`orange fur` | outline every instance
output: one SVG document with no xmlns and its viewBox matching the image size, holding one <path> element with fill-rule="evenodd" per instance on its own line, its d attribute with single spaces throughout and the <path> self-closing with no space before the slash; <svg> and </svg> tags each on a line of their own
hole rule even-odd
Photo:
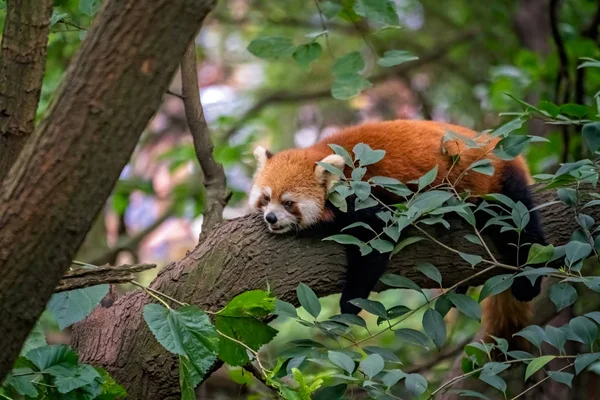
<svg viewBox="0 0 600 400">
<path fill-rule="evenodd" d="M 450 171 L 449 178 L 453 183 L 468 166 L 479 159 L 491 159 L 495 169 L 494 177 L 474 172 L 467 172 L 456 185 L 459 191 L 470 191 L 477 195 L 500 191 L 501 175 L 508 165 L 511 170 L 523 171 L 529 182 L 532 182 L 526 163 L 521 156 L 506 162 L 491 153 L 498 140 L 477 133 L 469 129 L 441 122 L 398 120 L 394 121 L 370 123 L 344 129 L 305 149 L 291 149 L 276 154 L 269 158 L 254 180 L 257 186 L 269 186 L 272 190 L 272 199 L 279 199 L 283 193 L 295 193 L 314 200 L 323 208 L 325 200 L 324 189 L 314 178 L 315 163 L 334 153 L 328 144 L 339 144 L 351 153 L 354 146 L 359 143 L 366 143 L 373 149 L 384 149 L 387 155 L 380 161 L 369 166 L 365 179 L 374 176 L 384 176 L 394 178 L 405 183 L 420 177 L 438 165 L 438 175 L 433 185 L 439 184 L 452 166 L 451 155 L 461 154 L 460 160 Z M 518 302 L 508 290 L 499 295 L 490 297 L 483 303 L 483 324 L 485 333 L 510 340 L 513 333 L 528 325 L 532 315 L 530 303 Z M 463 141 L 455 140 L 443 142 L 442 138 L 450 131 L 484 144 L 482 148 L 467 148 Z M 329 215 L 323 214 L 321 219 L 327 219 Z M 349 166 L 346 171 L 349 175 Z"/>
</svg>

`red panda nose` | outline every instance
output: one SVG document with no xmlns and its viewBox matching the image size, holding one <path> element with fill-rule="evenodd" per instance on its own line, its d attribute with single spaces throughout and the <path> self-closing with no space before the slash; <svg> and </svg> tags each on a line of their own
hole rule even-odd
<svg viewBox="0 0 600 400">
<path fill-rule="evenodd" d="M 273 224 L 277 222 L 277 218 L 275 214 L 271 212 L 269 212 L 265 217 L 265 219 L 269 224 Z"/>
</svg>

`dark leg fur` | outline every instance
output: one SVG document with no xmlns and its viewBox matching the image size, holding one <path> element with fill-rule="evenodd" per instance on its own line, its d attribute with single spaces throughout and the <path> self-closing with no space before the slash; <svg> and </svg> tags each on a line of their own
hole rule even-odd
<svg viewBox="0 0 600 400">
<path fill-rule="evenodd" d="M 389 253 L 382 254 L 375 250 L 363 257 L 358 247 L 350 244 L 346 249 L 348 271 L 346 275 L 346 282 L 341 294 L 340 307 L 342 313 L 358 314 L 361 309 L 348 302 L 354 299 L 361 298 L 366 299 L 374 288 L 387 267 L 389 259 Z M 355 222 L 364 222 L 378 232 L 384 227 L 383 223 L 376 214 L 384 209 L 380 207 L 373 207 L 357 211 L 354 210 L 354 198 L 348 198 L 348 211 L 343 213 L 333 206 L 330 206 L 335 216 L 335 228 L 337 232 L 343 228 Z M 344 231 L 364 242 L 368 241 L 373 238 L 374 234 L 366 229 L 359 227 Z"/>
<path fill-rule="evenodd" d="M 491 237 L 504 262 L 510 265 L 522 265 L 526 263 L 530 246 L 535 243 L 547 245 L 544 235 L 538 211 L 529 212 L 530 221 L 521 234 L 521 243 L 527 245 L 522 245 L 517 255 L 518 234 L 512 231 L 501 233 L 499 226 L 489 226 L 483 233 Z M 530 210 L 535 206 L 533 202 L 531 192 L 528 185 L 526 177 L 523 172 L 515 167 L 510 166 L 501 172 L 502 186 L 501 193 L 508 197 L 516 203 L 520 202 Z M 516 299 L 520 301 L 530 301 L 541 292 L 541 276 L 533 286 L 527 277 L 520 277 L 515 279 L 511 289 Z M 476 213 L 478 225 L 482 227 L 490 216 L 481 211 Z"/>
</svg>

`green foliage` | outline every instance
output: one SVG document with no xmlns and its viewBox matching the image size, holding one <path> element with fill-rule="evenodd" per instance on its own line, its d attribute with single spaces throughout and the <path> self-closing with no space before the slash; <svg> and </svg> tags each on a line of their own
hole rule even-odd
<svg viewBox="0 0 600 400">
<path fill-rule="evenodd" d="M 35 399 L 54 399 L 75 398 L 105 400 L 122 399 L 126 397 L 126 391 L 112 379 L 106 371 L 100 368 L 95 368 L 90 365 L 79 363 L 77 354 L 66 345 L 47 345 L 43 344 L 29 351 L 17 360 L 13 369 L 6 377 L 1 388 L 7 396 L 24 396 Z"/>
<path fill-rule="evenodd" d="M 109 289 L 109 285 L 99 285 L 86 288 L 57 293 L 53 295 L 48 304 L 48 308 L 57 320 L 60 329 L 64 329 L 69 326 L 84 319 L 88 315 L 90 314 L 97 305 L 106 295 Z"/>
</svg>

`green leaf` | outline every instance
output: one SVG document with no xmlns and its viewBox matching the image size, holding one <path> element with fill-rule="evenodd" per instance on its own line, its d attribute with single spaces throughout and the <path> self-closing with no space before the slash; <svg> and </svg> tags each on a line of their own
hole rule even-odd
<svg viewBox="0 0 600 400">
<path fill-rule="evenodd" d="M 425 239 L 424 237 L 414 236 L 413 237 L 409 237 L 403 240 L 396 245 L 392 253 L 392 254 L 396 254 L 406 247 L 410 245 L 418 242 Z"/>
<path fill-rule="evenodd" d="M 577 375 L 581 372 L 591 364 L 599 359 L 600 359 L 600 351 L 595 353 L 581 354 L 576 357 L 574 364 L 575 370 Z"/>
<path fill-rule="evenodd" d="M 216 331 L 212 325 L 208 316 L 201 310 L 194 306 L 184 306 L 177 310 L 168 309 L 159 304 L 147 304 L 144 308 L 143 313 L 144 319 L 157 340 L 165 349 L 174 354 L 187 356 L 201 376 L 211 367 L 216 358 L 219 339 Z"/>
<path fill-rule="evenodd" d="M 488 279 L 483 286 L 480 293 L 479 302 L 488 297 L 489 296 L 496 295 L 503 292 L 511 286 L 514 280 L 513 275 L 509 274 L 505 274 L 501 275 L 497 275 Z"/>
<path fill-rule="evenodd" d="M 536 372 L 542 368 L 548 363 L 556 357 L 554 356 L 542 356 L 531 361 L 527 367 L 525 375 L 525 382 L 530 377 Z"/>
<path fill-rule="evenodd" d="M 405 341 L 409 343 L 417 345 L 429 350 L 429 340 L 427 336 L 423 333 L 419 331 L 409 328 L 402 328 L 394 331 L 396 336 L 400 339 Z"/>
<path fill-rule="evenodd" d="M 351 176 L 352 180 L 357 181 L 361 181 L 364 176 L 366 173 L 367 169 L 364 167 L 358 167 L 360 168 L 356 168 L 352 171 Z M 363 199 L 361 198 L 361 200 L 365 200 Z M 365 183 L 367 182 L 362 182 Z"/>
<path fill-rule="evenodd" d="M 393 243 L 390 242 L 382 239 L 377 239 L 373 240 L 369 243 L 371 247 L 377 250 L 381 253 L 387 253 L 393 251 L 394 247 Z"/>
<path fill-rule="evenodd" d="M 523 150 L 526 144 L 531 140 L 528 136 L 522 135 L 512 135 L 504 138 L 498 142 L 494 150 L 494 154 L 498 157 L 503 160 L 511 160 L 518 156 Z"/>
<path fill-rule="evenodd" d="M 336 234 L 338 235 L 334 235 L 327 237 L 323 239 L 324 241 L 329 240 L 331 240 L 341 244 L 352 244 L 359 245 L 364 243 L 355 237 L 347 234 Z"/>
<path fill-rule="evenodd" d="M 366 329 L 367 327 L 366 323 L 363 318 L 357 315 L 351 314 L 338 314 L 340 315 L 335 315 L 331 317 L 330 316 L 330 320 L 342 323 L 349 325 L 354 325 L 362 327 Z"/>
<path fill-rule="evenodd" d="M 277 331 L 265 323 L 252 317 L 231 317 L 215 315 L 215 325 L 218 331 L 238 341 L 243 343 L 252 349 L 258 351 L 262 345 L 270 342 L 276 336 Z M 246 364 L 250 361 L 245 347 L 225 337 L 221 337 L 219 341 L 219 358 L 223 361 L 232 366 L 241 366 Z"/>
<path fill-rule="evenodd" d="M 383 369 L 385 365 L 384 361 L 381 355 L 377 354 L 370 354 L 368 357 L 360 361 L 359 368 L 369 379 L 373 379 L 374 376 L 380 373 Z"/>
<path fill-rule="evenodd" d="M 592 252 L 592 248 L 589 243 L 585 243 L 578 241 L 572 241 L 567 244 L 565 248 L 566 252 L 565 261 L 568 267 L 574 265 L 578 261 L 586 258 Z"/>
<path fill-rule="evenodd" d="M 401 50 L 393 50 L 385 52 L 383 58 L 378 59 L 378 65 L 382 67 L 390 67 L 402 64 L 403 63 L 411 61 L 418 60 L 418 57 L 411 54 L 410 52 Z"/>
<path fill-rule="evenodd" d="M 587 115 L 588 111 L 588 110 L 586 106 L 577 104 L 569 103 L 570 104 L 565 104 L 560 107 L 561 111 L 561 113 L 581 119 L 585 117 Z"/>
<path fill-rule="evenodd" d="M 517 333 L 512 336 L 520 336 L 524 338 L 534 345 L 539 349 L 541 346 L 542 342 L 545 337 L 545 331 L 540 327 L 536 325 L 532 325 L 523 329 Z"/>
<path fill-rule="evenodd" d="M 341 75 L 334 77 L 331 90 L 332 97 L 338 100 L 348 100 L 358 95 L 364 90 L 373 86 L 371 82 L 357 74 L 348 74 L 344 75 Z"/>
<path fill-rule="evenodd" d="M 585 145 L 591 152 L 597 152 L 600 148 L 600 122 L 593 122 L 595 123 L 590 123 L 583 126 L 582 133 L 583 140 Z"/>
<path fill-rule="evenodd" d="M 415 290 L 422 293 L 421 289 L 418 285 L 408 278 L 400 275 L 392 274 L 384 274 L 380 279 L 383 283 L 389 286 L 397 288 L 403 288 Z"/>
<path fill-rule="evenodd" d="M 348 302 L 366 311 L 371 314 L 381 317 L 385 319 L 387 318 L 387 313 L 384 305 L 378 301 L 374 301 L 366 299 L 353 299 Z"/>
<path fill-rule="evenodd" d="M 100 0 L 80 0 L 79 6 L 79 10 L 84 14 L 90 17 L 94 16 L 98 10 L 100 6 Z"/>
<path fill-rule="evenodd" d="M 281 57 L 292 55 L 296 48 L 291 39 L 287 37 L 271 36 L 263 36 L 254 40 L 248 45 L 247 50 L 252 54 L 257 57 L 265 59 L 275 59 Z"/>
<path fill-rule="evenodd" d="M 275 298 L 273 294 L 262 290 L 251 290 L 243 293 L 233 298 L 218 314 L 224 316 L 228 316 L 245 317 L 249 316 L 254 317 L 264 317 L 275 311 Z"/>
<path fill-rule="evenodd" d="M 420 192 L 422 190 L 434 182 L 437 176 L 438 172 L 438 165 L 436 164 L 432 169 L 418 179 L 418 188 Z"/>
<path fill-rule="evenodd" d="M 566 334 L 560 329 L 550 325 L 545 326 L 545 341 L 557 349 L 561 352 L 564 352 L 565 350 L 564 346 L 567 340 Z"/>
<path fill-rule="evenodd" d="M 275 314 L 280 315 L 284 315 L 289 317 L 296 318 L 297 316 L 297 311 L 295 307 L 291 304 L 287 302 L 277 299 L 276 302 L 276 307 Z"/>
<path fill-rule="evenodd" d="M 359 200 L 361 199 L 356 198 L 355 205 L 355 211 L 358 211 L 364 209 L 373 207 L 378 205 L 379 204 L 376 200 L 372 198 L 368 198 L 367 200 L 363 201 Z"/>
<path fill-rule="evenodd" d="M 521 128 L 525 121 L 526 120 L 521 117 L 514 119 L 494 130 L 492 134 L 493 137 L 501 137 L 499 136 L 505 137 L 512 132 Z"/>
<path fill-rule="evenodd" d="M 487 159 L 483 159 L 477 161 L 470 165 L 468 169 L 470 169 L 474 171 L 485 175 L 492 176 L 494 175 L 494 171 L 495 169 L 493 165 L 491 160 Z"/>
<path fill-rule="evenodd" d="M 399 25 L 399 19 L 395 9 L 394 1 L 388 0 L 357 0 L 354 6 L 354 11 L 359 15 L 366 18 L 370 21 L 381 24 L 392 25 Z"/>
<path fill-rule="evenodd" d="M 38 392 L 36 387 L 34 384 L 42 378 L 40 377 L 36 377 L 35 372 L 31 368 L 26 367 L 22 368 L 16 368 L 8 373 L 3 383 L 3 386 L 12 387 L 18 394 L 30 397 L 31 398 L 38 398 Z M 13 399 L 10 397 L 5 397 L 8 399 Z M 23 375 L 25 374 L 33 374 L 31 375 Z M 19 376 L 13 376 L 15 375 L 21 375 Z"/>
<path fill-rule="evenodd" d="M 96 378 L 100 376 L 96 370 L 90 365 L 83 364 L 76 366 L 74 374 L 64 375 L 59 375 L 55 376 L 54 384 L 56 385 L 58 391 L 63 394 L 70 392 L 76 389 L 80 388 L 93 382 Z"/>
<path fill-rule="evenodd" d="M 598 324 L 600 324 L 600 312 L 598 311 L 593 311 L 595 312 L 590 312 L 583 315 L 588 318 L 589 318 L 594 321 Z"/>
<path fill-rule="evenodd" d="M 363 59 L 359 52 L 355 51 L 346 54 L 343 56 L 337 59 L 332 67 L 332 73 L 334 77 L 346 76 L 350 74 L 357 74 L 366 66 Z"/>
<path fill-rule="evenodd" d="M 303 66 L 307 67 L 321 56 L 322 52 L 322 46 L 317 42 L 312 42 L 312 43 L 301 45 L 297 47 L 292 56 L 297 62 Z"/>
<path fill-rule="evenodd" d="M 420 374 L 414 373 L 407 375 L 405 379 L 405 383 L 407 390 L 416 396 L 420 396 L 422 394 L 427 390 L 428 384 L 427 380 Z"/>
<path fill-rule="evenodd" d="M 559 188 L 557 191 L 557 197 L 568 206 L 575 206 L 577 203 L 577 193 L 575 189 L 571 188 Z"/>
<path fill-rule="evenodd" d="M 333 150 L 335 154 L 342 156 L 347 166 L 354 166 L 354 164 L 351 156 L 347 150 L 343 147 L 335 144 L 328 144 L 329 147 Z"/>
<path fill-rule="evenodd" d="M 478 378 L 493 387 L 503 392 L 503 393 L 506 391 L 507 387 L 506 383 L 503 379 L 498 376 L 494 375 L 490 375 L 484 374 L 482 373 Z"/>
<path fill-rule="evenodd" d="M 448 294 L 448 299 L 462 312 L 469 317 L 480 321 L 481 316 L 481 312 L 480 308 L 479 303 L 469 296 L 463 294 L 459 294 L 452 292 Z"/>
<path fill-rule="evenodd" d="M 359 166 L 363 167 L 374 164 L 378 162 L 383 159 L 386 153 L 385 151 L 380 149 L 374 150 L 369 146 L 365 144 L 363 149 L 360 154 L 356 156 L 357 161 L 359 161 Z"/>
<path fill-rule="evenodd" d="M 303 283 L 300 283 L 297 289 L 297 296 L 301 306 L 305 308 L 307 312 L 311 315 L 316 319 L 319 315 L 321 311 L 321 305 L 318 298 L 312 289 Z"/>
<path fill-rule="evenodd" d="M 481 256 L 477 255 L 469 254 L 461 252 L 459 252 L 460 257 L 462 258 L 466 261 L 473 267 L 478 264 L 482 262 L 483 258 Z"/>
<path fill-rule="evenodd" d="M 40 371 L 46 372 L 50 368 L 59 365 L 68 369 L 76 366 L 78 362 L 78 355 L 66 345 L 48 345 L 42 347 L 36 348 L 28 352 L 24 357 L 31 361 Z"/>
<path fill-rule="evenodd" d="M 582 316 L 580 316 L 573 319 L 569 322 L 569 327 L 575 336 L 580 339 L 581 342 L 589 346 L 593 344 L 598 334 L 598 326 L 593 322 Z"/>
<path fill-rule="evenodd" d="M 474 244 L 479 245 L 481 246 L 482 244 L 481 240 L 476 235 L 470 234 L 466 234 L 464 237 L 470 242 Z"/>
<path fill-rule="evenodd" d="M 44 346 L 46 346 L 46 338 L 45 333 L 41 324 L 39 320 L 38 321 L 28 336 L 21 350 L 21 356 L 26 354 L 33 349 Z"/>
<path fill-rule="evenodd" d="M 319 388 L 318 390 L 314 392 L 313 400 L 341 400 L 343 397 L 347 389 L 348 384 L 336 384 L 338 385 L 323 387 Z"/>
<path fill-rule="evenodd" d="M 366 346 L 363 350 L 368 354 L 378 354 L 385 359 L 396 363 L 400 363 L 400 361 L 398 357 L 390 350 L 383 348 L 375 346 Z"/>
<path fill-rule="evenodd" d="M 103 284 L 82 289 L 78 289 L 70 291 L 57 293 L 52 296 L 48 304 L 48 308 L 55 318 L 61 330 L 73 324 L 82 320 L 92 312 L 101 299 L 105 297 L 109 289 L 109 285 Z"/>
<path fill-rule="evenodd" d="M 436 347 L 441 350 L 446 340 L 446 328 L 445 323 L 443 318 L 436 310 L 432 309 L 427 309 L 424 314 L 422 322 L 424 330 L 427 334 L 432 340 Z"/>
<path fill-rule="evenodd" d="M 361 181 L 357 182 L 352 180 L 351 185 L 351 186 L 355 193 L 357 197 L 361 200 L 365 200 L 370 197 L 371 191 L 371 186 L 366 182 Z"/>
<path fill-rule="evenodd" d="M 527 264 L 538 264 L 545 263 L 551 260 L 554 255 L 555 250 L 553 245 L 551 244 L 545 246 L 535 243 L 530 247 L 528 255 Z"/>
<path fill-rule="evenodd" d="M 441 285 L 442 285 L 442 276 L 440 272 L 433 264 L 426 262 L 422 263 L 417 264 L 416 269 L 432 280 Z"/>
<path fill-rule="evenodd" d="M 542 110 L 547 112 L 553 118 L 560 114 L 560 107 L 555 104 L 548 101 L 543 100 L 538 103 L 538 108 Z"/>
<path fill-rule="evenodd" d="M 556 371 L 548 371 L 548 374 L 552 380 L 566 385 L 571 388 L 572 388 L 572 381 L 574 376 L 572 373 Z"/>
<path fill-rule="evenodd" d="M 344 172 L 331 164 L 322 162 L 316 162 L 316 164 L 320 166 L 328 172 L 340 177 L 344 177 Z"/>
<path fill-rule="evenodd" d="M 389 388 L 393 386 L 399 382 L 399 381 L 407 376 L 407 374 L 398 369 L 395 369 L 388 372 L 383 376 L 382 381 L 384 385 L 388 388 Z"/>
<path fill-rule="evenodd" d="M 567 283 L 558 283 L 551 286 L 549 293 L 550 298 L 556 306 L 558 312 L 565 308 L 571 305 L 576 301 L 578 296 L 576 290 L 572 286 Z"/>
<path fill-rule="evenodd" d="M 185 356 L 179 355 L 179 379 L 181 391 L 181 400 L 196 400 L 195 387 L 200 383 L 201 379 L 190 360 Z"/>
<path fill-rule="evenodd" d="M 459 397 L 470 397 L 477 398 L 485 400 L 489 400 L 489 398 L 482 394 L 478 392 L 471 390 L 463 389 L 459 389 L 461 390 L 455 390 L 450 392 L 458 394 Z"/>
<path fill-rule="evenodd" d="M 339 367 L 345 371 L 349 374 L 353 374 L 355 367 L 355 362 L 347 355 L 341 352 L 335 351 L 328 351 L 328 359 L 335 365 Z"/>
</svg>

